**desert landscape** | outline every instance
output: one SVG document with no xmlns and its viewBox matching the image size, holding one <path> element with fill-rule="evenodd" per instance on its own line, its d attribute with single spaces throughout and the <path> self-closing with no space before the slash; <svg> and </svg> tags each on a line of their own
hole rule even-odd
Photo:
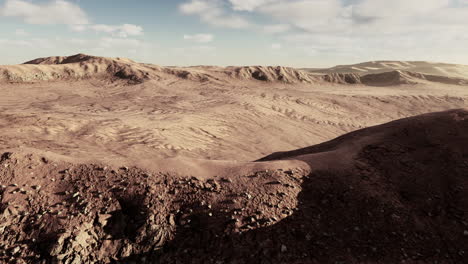
<svg viewBox="0 0 468 264">
<path fill-rule="evenodd" d="M 0 263 L 365 263 L 465 263 L 468 255 L 468 109 L 468 66 L 463 65 L 415 61 L 377 61 L 319 69 L 300 69 L 277 66 L 229 66 L 164 67 L 123 58 L 111 58 L 78 54 L 73 56 L 40 58 L 18 65 L 0 65 Z"/>
</svg>

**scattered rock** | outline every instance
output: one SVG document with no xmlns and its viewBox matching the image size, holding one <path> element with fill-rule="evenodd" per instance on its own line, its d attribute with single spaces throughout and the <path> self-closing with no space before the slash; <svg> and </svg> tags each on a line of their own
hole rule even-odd
<svg viewBox="0 0 468 264">
<path fill-rule="evenodd" d="M 287 251 L 287 246 L 283 244 L 282 246 L 281 244 L 281 253 L 286 253 Z"/>
</svg>

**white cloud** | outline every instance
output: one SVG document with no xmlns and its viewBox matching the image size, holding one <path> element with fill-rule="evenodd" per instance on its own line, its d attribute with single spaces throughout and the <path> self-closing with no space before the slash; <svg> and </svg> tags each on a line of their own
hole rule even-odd
<svg viewBox="0 0 468 264">
<path fill-rule="evenodd" d="M 212 2 L 204 0 L 192 0 L 192 1 L 185 3 L 181 4 L 179 7 L 180 11 L 185 14 L 201 14 L 205 12 L 210 12 L 208 11 L 214 7 L 214 6 Z"/>
<path fill-rule="evenodd" d="M 97 32 L 101 32 L 111 34 L 115 36 L 125 38 L 131 36 L 138 36 L 143 35 L 143 28 L 140 26 L 135 25 L 131 24 L 126 24 L 115 26 L 116 25 L 95 24 L 97 25 L 93 25 L 89 26 L 89 28 Z"/>
<path fill-rule="evenodd" d="M 298 1 L 277 1 L 268 5 L 262 6 L 257 9 L 262 14 L 284 23 L 287 23 L 296 27 L 309 31 L 336 30 L 335 28 L 339 28 L 343 22 L 341 17 L 346 14 L 339 0 L 302 0 Z"/>
<path fill-rule="evenodd" d="M 184 14 L 191 15 L 195 15 L 199 16 L 202 21 L 213 26 L 231 28 L 237 29 L 248 28 L 251 24 L 248 20 L 241 16 L 234 14 L 228 14 L 223 8 L 222 2 L 218 0 L 191 0 L 191 1 L 184 3 L 179 6 L 179 10 Z"/>
<path fill-rule="evenodd" d="M 118 30 L 119 29 L 115 26 L 106 25 L 102 24 L 95 24 L 97 25 L 93 25 L 89 26 L 89 28 L 97 32 L 112 33 Z"/>
<path fill-rule="evenodd" d="M 217 49 L 213 46 L 201 45 L 200 46 L 196 46 L 180 48 L 176 48 L 173 50 L 184 53 L 188 52 L 193 53 L 195 54 L 192 55 L 198 55 L 195 53 L 201 52 L 211 52 Z M 183 54 L 186 55 L 188 54 Z"/>
<path fill-rule="evenodd" d="M 32 48 L 47 49 L 51 49 L 55 47 L 56 47 L 56 43 L 52 40 L 41 38 L 33 38 L 31 39 L 14 40 L 6 39 L 0 40 L 0 44 L 4 45 L 8 45 L 10 47 L 16 47 L 14 48 L 23 47 Z"/>
<path fill-rule="evenodd" d="M 37 4 L 30 2 L 19 0 L 6 0 L 5 4 L 0 9 L 0 15 L 8 17 L 17 17 L 23 19 L 25 23 L 34 24 L 55 24 L 78 25 L 88 24 L 89 22 L 87 15 L 80 7 L 72 3 L 62 0 L 51 1 L 47 3 Z"/>
<path fill-rule="evenodd" d="M 184 40 L 186 40 L 201 43 L 208 43 L 213 41 L 214 40 L 214 36 L 211 34 L 199 34 L 189 35 L 187 34 L 183 36 Z"/>
<path fill-rule="evenodd" d="M 271 45 L 271 49 L 274 50 L 280 50 L 282 47 L 282 45 L 278 43 L 274 43 Z"/>
<path fill-rule="evenodd" d="M 85 25 L 71 25 L 70 27 L 72 31 L 78 32 L 82 32 L 86 30 L 87 28 L 87 26 Z"/>
<path fill-rule="evenodd" d="M 113 49 L 125 47 L 126 48 L 137 48 L 143 46 L 143 42 L 137 39 L 131 39 L 125 38 L 127 39 L 106 37 L 101 39 L 100 38 L 98 47 L 101 48 L 113 48 Z"/>
<path fill-rule="evenodd" d="M 227 26 L 217 22 L 226 18 L 234 17 L 249 22 L 239 28 L 272 34 L 281 41 L 287 43 L 288 50 L 295 50 L 301 53 L 316 57 L 323 56 L 327 58 L 341 56 L 348 58 L 391 58 L 424 59 L 437 58 L 446 56 L 456 58 L 456 54 L 464 54 L 468 45 L 468 36 L 465 29 L 468 24 L 468 0 L 327 0 L 186 0 L 180 7 L 181 13 L 200 16 L 201 21 L 212 25 Z M 248 21 L 246 17 L 261 17 L 257 21 L 268 21 L 267 24 Z M 465 54 L 458 57 L 467 58 Z"/>
<path fill-rule="evenodd" d="M 131 24 L 113 25 L 109 25 L 97 24 L 91 25 L 87 14 L 76 4 L 63 0 L 54 0 L 44 3 L 38 3 L 21 0 L 6 0 L 3 6 L 0 7 L 0 16 L 11 17 L 15 17 L 23 19 L 25 23 L 32 24 L 62 24 L 69 25 L 71 29 L 76 32 L 82 32 L 90 29 L 99 32 L 111 34 L 116 37 L 126 38 L 132 36 L 138 36 L 143 35 L 143 28 L 140 26 Z"/>
<path fill-rule="evenodd" d="M 15 35 L 18 36 L 27 36 L 30 34 L 23 29 L 16 29 L 15 31 Z"/>
<path fill-rule="evenodd" d="M 274 24 L 272 25 L 267 25 L 263 26 L 263 31 L 266 33 L 272 34 L 283 33 L 289 31 L 291 28 L 292 27 L 288 24 Z"/>
<path fill-rule="evenodd" d="M 229 0 L 234 10 L 245 11 L 252 11 L 259 7 L 268 3 L 270 3 L 275 1 L 277 0 Z"/>
<path fill-rule="evenodd" d="M 155 45 L 138 39 L 126 38 L 106 37 L 96 39 L 80 39 L 76 38 L 64 40 L 69 43 L 69 47 L 79 52 L 91 53 L 92 54 L 97 54 L 100 56 L 109 56 L 113 57 L 122 56 L 122 54 L 131 54 L 133 55 L 138 54 L 140 55 L 147 54 Z"/>
<path fill-rule="evenodd" d="M 394 0 L 390 1 L 386 0 L 364 0 L 359 3 L 353 7 L 353 12 L 357 15 L 364 17 L 374 18 L 395 17 L 402 17 L 407 16 L 422 15 L 430 13 L 441 9 L 449 6 L 451 0 L 414 0 L 410 1 L 406 0 Z"/>
<path fill-rule="evenodd" d="M 80 45 L 82 46 L 87 45 L 92 41 L 85 39 L 72 38 L 72 39 L 67 40 L 67 42 L 73 45 Z"/>
</svg>

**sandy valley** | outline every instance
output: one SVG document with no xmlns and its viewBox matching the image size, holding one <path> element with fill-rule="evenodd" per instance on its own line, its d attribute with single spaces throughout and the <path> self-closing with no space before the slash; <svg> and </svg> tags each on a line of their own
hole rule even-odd
<svg viewBox="0 0 468 264">
<path fill-rule="evenodd" d="M 21 65 L 0 66 L 0 154 L 1 213 L 0 220 L 0 262 L 7 263 L 180 263 L 397 263 L 461 263 L 468 255 L 468 201 L 464 194 L 468 188 L 468 112 L 460 109 L 468 108 L 468 66 L 422 62 L 373 62 L 327 69 L 297 69 L 281 67 L 164 67 L 118 58 L 104 58 L 80 54 L 73 56 L 36 59 Z"/>
</svg>

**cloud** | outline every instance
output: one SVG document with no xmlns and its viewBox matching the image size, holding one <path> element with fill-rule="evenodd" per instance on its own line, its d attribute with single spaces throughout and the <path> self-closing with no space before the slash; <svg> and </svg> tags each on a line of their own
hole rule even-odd
<svg viewBox="0 0 468 264">
<path fill-rule="evenodd" d="M 200 46 L 196 46 L 179 48 L 175 48 L 174 51 L 184 53 L 184 56 L 188 54 L 185 54 L 187 52 L 192 55 L 194 56 L 198 56 L 198 53 L 201 52 L 211 52 L 217 49 L 213 46 L 201 45 Z"/>
<path fill-rule="evenodd" d="M 237 29 L 248 28 L 251 24 L 248 20 L 241 16 L 234 14 L 230 14 L 225 11 L 222 4 L 221 0 L 191 0 L 178 6 L 179 10 L 184 14 L 191 15 L 195 15 L 199 16 L 202 21 L 208 24 L 219 27 L 223 27 Z"/>
<path fill-rule="evenodd" d="M 229 0 L 234 10 L 245 11 L 252 11 L 261 6 L 275 1 L 277 0 Z"/>
<path fill-rule="evenodd" d="M 179 6 L 180 11 L 185 14 L 201 14 L 207 12 L 214 7 L 214 6 L 213 2 L 208 1 L 204 0 L 194 0 L 184 3 Z"/>
<path fill-rule="evenodd" d="M 187 34 L 183 36 L 184 40 L 186 40 L 195 42 L 200 43 L 208 43 L 213 41 L 214 40 L 214 36 L 211 34 L 203 34 L 187 35 Z"/>
<path fill-rule="evenodd" d="M 77 32 L 82 32 L 86 30 L 87 28 L 87 26 L 85 25 L 70 25 L 71 30 Z"/>
<path fill-rule="evenodd" d="M 100 39 L 98 47 L 101 48 L 114 48 L 112 49 L 125 47 L 126 48 L 137 48 L 143 46 L 143 42 L 137 39 L 130 39 L 114 38 L 106 37 Z"/>
<path fill-rule="evenodd" d="M 258 8 L 257 12 L 277 21 L 293 26 L 297 28 L 311 32 L 323 31 L 340 30 L 345 27 L 349 23 L 346 19 L 348 10 L 344 8 L 339 0 L 301 0 L 299 1 L 277 1 L 270 4 Z"/>
<path fill-rule="evenodd" d="M 291 28 L 292 27 L 288 24 L 273 24 L 271 25 L 267 25 L 263 26 L 263 31 L 266 33 L 272 34 L 283 33 L 289 31 Z"/>
<path fill-rule="evenodd" d="M 15 35 L 18 36 L 27 36 L 30 34 L 23 29 L 16 29 L 15 31 Z"/>
<path fill-rule="evenodd" d="M 97 25 L 93 25 L 89 26 L 90 29 L 95 31 L 97 32 L 101 32 L 111 34 L 115 36 L 125 38 L 131 36 L 138 36 L 143 35 L 143 29 L 141 26 L 130 24 L 126 24 L 115 26 L 116 25 L 95 24 Z"/>
<path fill-rule="evenodd" d="M 56 43 L 52 40 L 41 38 L 32 38 L 30 39 L 13 40 L 7 39 L 0 40 L 0 44 L 3 45 L 9 46 L 10 48 L 13 47 L 17 48 L 20 47 L 33 48 L 46 49 L 50 49 L 55 48 L 57 43 Z"/>
<path fill-rule="evenodd" d="M 394 57 L 399 54 L 403 57 L 412 58 L 460 53 L 468 46 L 468 36 L 465 32 L 468 21 L 468 0 L 344 0 L 187 0 L 179 8 L 183 14 L 200 16 L 201 21 L 211 25 L 226 26 L 217 22 L 226 18 L 235 17 L 247 22 L 244 26 L 239 28 L 272 34 L 277 38 L 288 45 L 288 50 L 296 49 L 311 55 L 344 56 L 365 58 L 371 56 Z M 245 18 L 256 17 L 255 22 L 250 21 Z"/>
<path fill-rule="evenodd" d="M 62 0 L 57 0 L 44 3 L 35 3 L 19 0 L 6 0 L 5 4 L 0 9 L 0 15 L 8 17 L 15 17 L 23 19 L 23 21 L 29 24 L 54 24 L 77 25 L 84 25 L 89 23 L 89 20 L 85 12 L 78 6 L 72 3 Z"/>
<path fill-rule="evenodd" d="M 359 16 L 373 18 L 403 17 L 428 14 L 446 7 L 450 6 L 450 0 L 423 0 L 425 1 L 417 0 L 408 1 L 406 0 L 394 0 L 390 1 L 386 0 L 364 0 L 359 3 L 353 7 L 354 14 Z"/>
<path fill-rule="evenodd" d="M 93 30 L 97 32 L 112 34 L 112 36 L 124 38 L 131 36 L 138 36 L 143 35 L 143 28 L 140 26 L 132 24 L 113 25 L 95 24 L 91 24 L 87 14 L 76 4 L 63 0 L 56 0 L 43 3 L 37 3 L 20 0 L 6 0 L 3 6 L 0 7 L 0 16 L 21 18 L 25 23 L 42 25 L 47 24 L 60 24 L 69 25 L 72 30 L 76 32 L 83 32 L 89 29 Z"/>
<path fill-rule="evenodd" d="M 125 53 L 142 55 L 143 54 L 147 54 L 157 45 L 146 42 L 142 40 L 130 38 L 106 37 L 91 39 L 85 39 L 75 38 L 62 40 L 61 43 L 67 43 L 68 48 L 74 50 L 78 52 L 82 52 L 94 54 L 98 54 L 101 56 L 120 56 Z M 71 54 L 74 52 L 70 52 Z"/>
<path fill-rule="evenodd" d="M 274 50 L 280 50 L 282 47 L 282 45 L 278 43 L 274 43 L 271 45 L 271 49 Z"/>
</svg>

